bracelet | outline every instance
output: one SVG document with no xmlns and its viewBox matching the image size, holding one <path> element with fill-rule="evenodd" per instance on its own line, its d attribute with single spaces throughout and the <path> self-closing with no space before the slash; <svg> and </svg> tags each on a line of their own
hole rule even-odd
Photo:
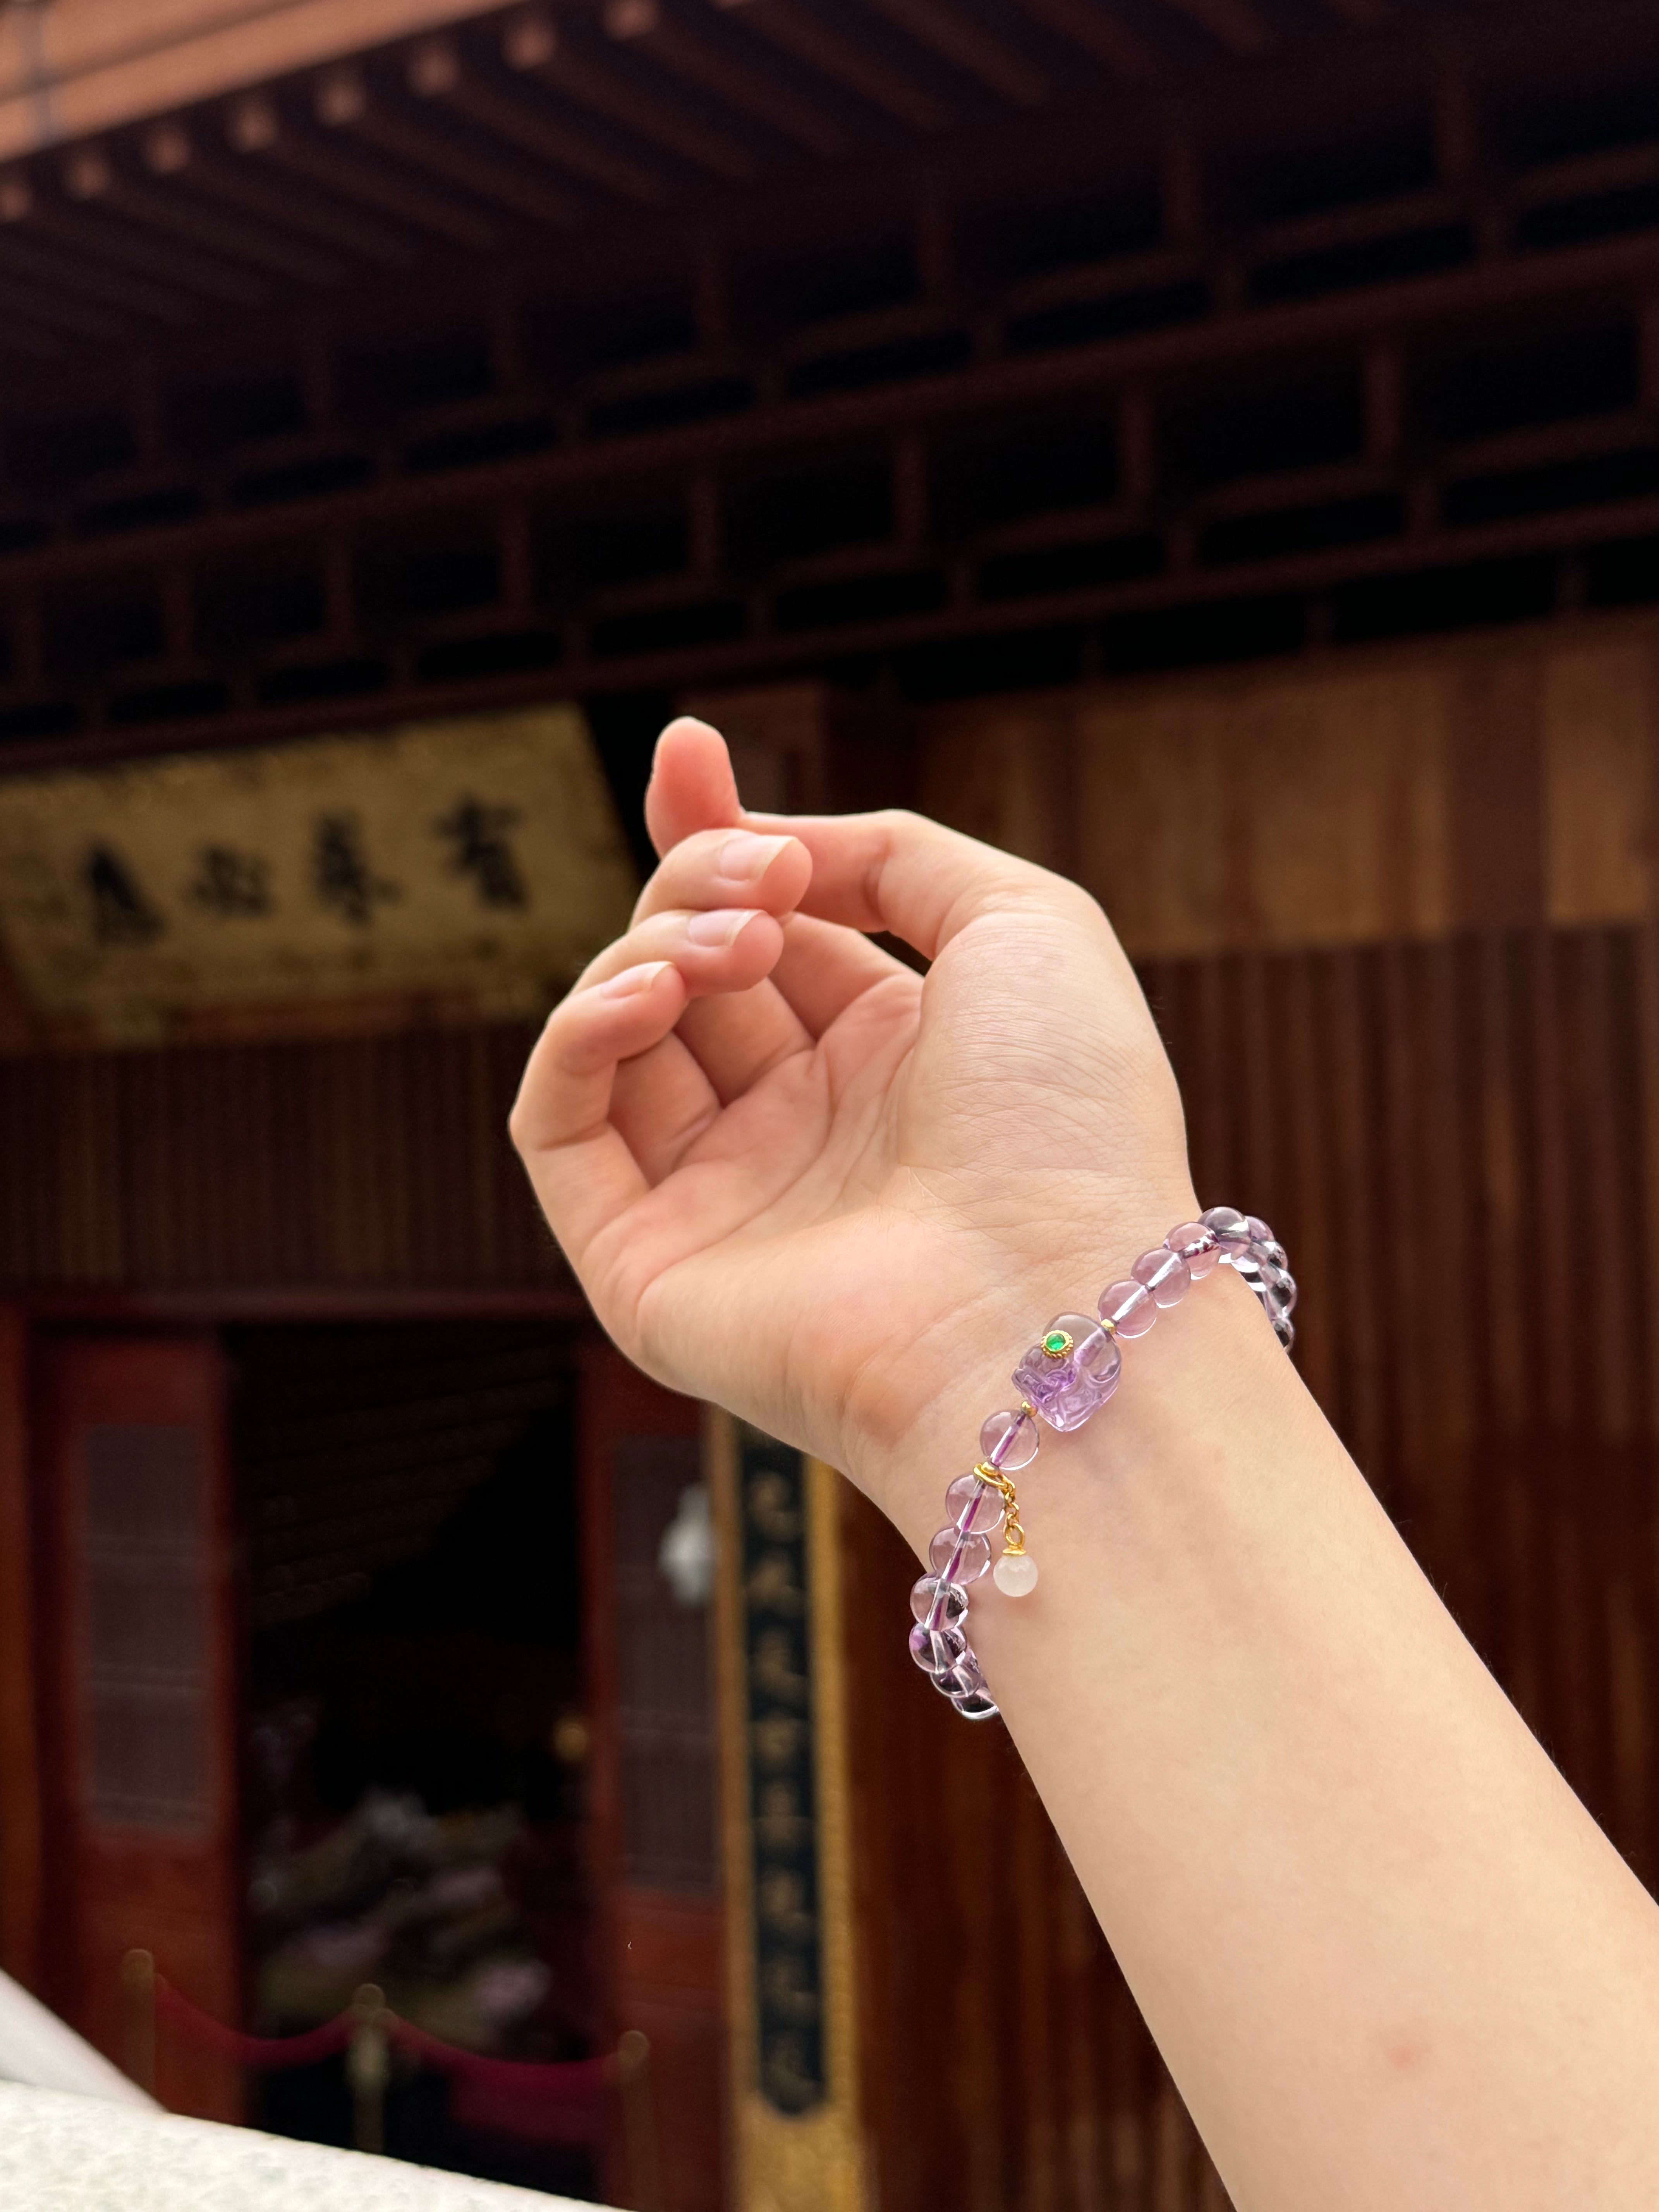
<svg viewBox="0 0 1659 2212">
<path fill-rule="evenodd" d="M 1128 1278 L 1109 1285 L 1098 1301 L 1098 1317 L 1061 1314 L 1021 1360 L 1012 1378 L 1021 1395 L 1018 1408 L 992 1413 L 980 1429 L 981 1461 L 945 1492 L 950 1520 L 931 1540 L 928 1571 L 912 1587 L 909 1650 L 916 1663 L 964 1718 L 984 1721 L 999 1713 L 965 1632 L 969 1586 L 991 1570 L 991 1539 L 1001 1532 L 1005 1544 L 992 1576 L 996 1587 L 1011 1597 L 1026 1596 L 1039 1580 L 1036 1563 L 1028 1555 L 1012 1474 L 1030 1465 L 1038 1454 L 1038 1420 L 1062 1433 L 1082 1426 L 1115 1393 L 1122 1364 L 1119 1340 L 1141 1337 L 1152 1328 L 1159 1310 L 1179 1304 L 1191 1283 L 1228 1264 L 1247 1281 L 1264 1307 L 1280 1343 L 1288 1352 L 1296 1334 L 1290 1317 L 1297 1296 L 1284 1249 L 1264 1221 L 1221 1206 L 1173 1230 L 1162 1245 L 1135 1261 Z"/>
</svg>

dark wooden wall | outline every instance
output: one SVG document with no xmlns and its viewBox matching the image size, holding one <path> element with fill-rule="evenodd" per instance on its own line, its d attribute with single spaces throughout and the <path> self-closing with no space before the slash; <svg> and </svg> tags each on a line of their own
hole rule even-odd
<svg viewBox="0 0 1659 2212">
<path fill-rule="evenodd" d="M 1304 1291 L 1297 1358 L 1437 1587 L 1555 1758 L 1644 1881 L 1659 1878 L 1659 1454 L 1652 1342 L 1659 1322 L 1653 1253 L 1659 1198 L 1659 935 L 1628 928 L 1475 933 L 1434 943 L 1154 963 L 1146 978 L 1186 1091 L 1200 1193 L 1263 1212 L 1288 1243 Z M 848 1496 L 848 1631 L 866 1982 L 866 2093 L 884 2208 L 921 2207 L 951 2178 L 975 2212 L 1205 2212 L 1224 2201 L 1018 1760 L 1000 1730 L 963 1728 L 915 1677 L 898 1636 L 914 1562 L 869 1507 Z"/>
<path fill-rule="evenodd" d="M 335 1290 L 556 1291 L 570 1280 L 506 1138 L 506 1121 L 531 1038 L 518 1024 L 493 1027 L 0 1061 L 0 1283 L 34 1291 L 93 1287 L 163 1291 Z"/>
</svg>

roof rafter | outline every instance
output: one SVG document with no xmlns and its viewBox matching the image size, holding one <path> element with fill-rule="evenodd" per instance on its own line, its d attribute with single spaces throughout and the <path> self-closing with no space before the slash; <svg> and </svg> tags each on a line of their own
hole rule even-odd
<svg viewBox="0 0 1659 2212">
<path fill-rule="evenodd" d="M 533 15 L 509 26 L 503 43 L 508 64 L 539 79 L 557 94 L 616 122 L 645 144 L 669 151 L 691 167 L 714 175 L 731 184 L 749 184 L 757 173 L 755 161 L 732 144 L 729 136 L 702 129 L 672 104 L 655 97 L 578 47 L 547 18 Z"/>
<path fill-rule="evenodd" d="M 947 104 L 902 73 L 888 68 L 855 40 L 848 40 L 817 15 L 790 0 L 713 0 L 713 4 L 734 15 L 746 33 L 763 39 L 908 128 L 931 136 L 957 119 Z"/>
<path fill-rule="evenodd" d="M 908 35 L 995 94 L 999 99 L 1016 107 L 1034 108 L 1042 106 L 1050 95 L 1046 76 L 1009 46 L 958 12 L 944 0 L 866 0 L 866 5 L 899 27 Z"/>
<path fill-rule="evenodd" d="M 1171 71 L 1163 56 L 1097 0 L 1018 0 L 1022 11 L 1050 33 L 1083 51 L 1113 76 L 1139 86 L 1167 82 Z"/>
<path fill-rule="evenodd" d="M 400 161 L 419 176 L 424 171 L 488 205 L 495 204 L 512 216 L 554 228 L 574 228 L 591 210 L 591 205 L 552 185 L 472 151 L 440 133 L 426 131 L 369 94 L 360 74 L 331 71 L 318 82 L 316 105 L 319 119 L 327 129 L 345 132 Z"/>
<path fill-rule="evenodd" d="M 459 210 L 448 199 L 389 173 L 380 162 L 363 162 L 339 146 L 286 130 L 273 102 L 261 95 L 251 95 L 232 106 L 231 141 L 243 155 L 298 174 L 351 199 L 386 211 L 418 234 L 426 232 L 474 251 L 490 251 L 496 244 L 495 230 L 482 220 Z"/>
<path fill-rule="evenodd" d="M 1279 41 L 1274 29 L 1247 0 L 1162 0 L 1163 5 L 1187 17 L 1231 52 L 1245 57 L 1265 53 Z"/>
<path fill-rule="evenodd" d="M 410 55 L 408 74 L 411 92 L 439 109 L 452 109 L 481 129 L 555 169 L 562 169 L 619 199 L 647 204 L 660 202 L 672 189 L 672 179 L 660 167 L 607 144 L 542 108 L 533 108 L 519 95 L 495 84 L 487 84 L 459 54 L 452 40 L 422 42 Z"/>
<path fill-rule="evenodd" d="M 635 46 L 670 72 L 683 78 L 786 141 L 823 160 L 841 160 L 848 150 L 845 136 L 811 106 L 704 40 L 658 0 L 607 0 L 605 21 L 610 35 L 620 44 Z"/>
</svg>

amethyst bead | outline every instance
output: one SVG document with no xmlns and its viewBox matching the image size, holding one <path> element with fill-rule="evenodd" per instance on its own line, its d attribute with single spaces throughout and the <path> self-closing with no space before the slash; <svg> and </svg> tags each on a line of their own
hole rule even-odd
<svg viewBox="0 0 1659 2212">
<path fill-rule="evenodd" d="M 969 1611 L 966 1591 L 957 1583 L 943 1583 L 935 1576 L 927 1576 L 918 1580 L 911 1589 L 912 1612 L 917 1622 L 928 1626 L 957 1626 Z M 938 1619 L 933 1618 L 936 1606 L 939 1609 Z"/>
<path fill-rule="evenodd" d="M 985 1678 L 975 1655 L 969 1649 L 954 1666 L 939 1671 L 933 1676 L 934 1686 L 947 1697 L 984 1693 L 986 1687 Z"/>
<path fill-rule="evenodd" d="M 1000 1710 L 987 1693 L 978 1692 L 954 1695 L 951 1701 L 956 1711 L 963 1717 L 972 1721 L 978 1721 L 998 1717 Z"/>
<path fill-rule="evenodd" d="M 920 1622 L 910 1631 L 908 1641 L 911 1656 L 919 1668 L 933 1675 L 957 1667 L 968 1649 L 965 1638 L 959 1630 L 940 1626 L 930 1630 Z"/>
<path fill-rule="evenodd" d="M 1001 1528 L 1006 1516 L 1001 1494 L 975 1474 L 971 1474 L 957 1478 L 946 1491 L 946 1503 L 958 1532 L 993 1536 Z"/>
<path fill-rule="evenodd" d="M 1110 1398 L 1117 1385 L 1122 1359 L 1117 1346 L 1097 1321 L 1085 1316 L 1062 1315 L 1051 1323 L 1042 1340 L 1028 1351 L 1012 1378 L 1023 1396 L 1050 1426 L 1063 1431 L 1080 1427 Z"/>
<path fill-rule="evenodd" d="M 1157 1320 L 1158 1308 L 1151 1292 L 1139 1281 L 1126 1279 L 1111 1284 L 1100 1296 L 1099 1310 L 1103 1322 L 1110 1323 L 1116 1336 L 1132 1340 L 1148 1333 Z"/>
<path fill-rule="evenodd" d="M 1216 1234 L 1201 1222 L 1191 1222 L 1177 1227 L 1165 1240 L 1166 1247 L 1183 1258 L 1193 1280 L 1201 1280 L 1207 1277 L 1219 1263 L 1221 1255 Z"/>
<path fill-rule="evenodd" d="M 980 1534 L 963 1534 L 953 1525 L 937 1531 L 929 1547 L 929 1565 L 942 1578 L 962 1586 L 982 1577 L 990 1566 L 990 1548 L 987 1539 Z"/>
<path fill-rule="evenodd" d="M 1162 1247 L 1143 1255 L 1132 1267 L 1131 1275 L 1150 1291 L 1159 1310 L 1177 1304 L 1186 1294 L 1191 1278 L 1185 1262 L 1176 1253 Z"/>
<path fill-rule="evenodd" d="M 1215 1234 L 1223 1261 L 1231 1261 L 1247 1247 L 1250 1240 L 1250 1228 L 1246 1218 L 1236 1209 L 1225 1206 L 1209 1209 L 1202 1217 L 1203 1224 Z"/>
<path fill-rule="evenodd" d="M 1297 1295 L 1296 1284 L 1285 1268 L 1267 1263 L 1261 1267 L 1259 1279 L 1262 1302 L 1272 1316 L 1287 1316 L 1294 1310 Z"/>
<path fill-rule="evenodd" d="M 1000 1411 L 990 1415 L 981 1427 L 980 1440 L 982 1458 L 999 1471 L 1017 1472 L 1030 1463 L 1038 1454 L 1038 1434 L 1035 1420 L 1021 1408 L 1018 1411 Z"/>
</svg>

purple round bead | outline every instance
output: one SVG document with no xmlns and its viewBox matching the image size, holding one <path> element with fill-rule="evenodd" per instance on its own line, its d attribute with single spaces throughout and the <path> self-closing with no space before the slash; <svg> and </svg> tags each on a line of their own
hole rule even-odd
<svg viewBox="0 0 1659 2212">
<path fill-rule="evenodd" d="M 1000 1494 L 975 1474 L 969 1474 L 956 1479 L 946 1491 L 947 1509 L 951 1512 L 957 1528 L 964 1534 L 973 1533 L 990 1537 L 1001 1529 L 1006 1515 Z"/>
<path fill-rule="evenodd" d="M 1152 1294 L 1144 1285 L 1134 1279 L 1121 1279 L 1107 1287 L 1099 1298 L 1099 1312 L 1103 1322 L 1110 1322 L 1118 1336 L 1132 1340 L 1148 1333 L 1157 1321 L 1158 1307 Z"/>
<path fill-rule="evenodd" d="M 953 1695 L 951 1701 L 956 1711 L 963 1717 L 971 1721 L 987 1720 L 999 1717 L 999 1709 L 988 1694 L 982 1692 Z"/>
<path fill-rule="evenodd" d="M 967 1592 L 957 1583 L 941 1583 L 937 1576 L 927 1576 L 918 1580 L 911 1589 L 911 1607 L 916 1621 L 927 1626 L 937 1604 L 940 1607 L 939 1620 L 930 1624 L 957 1627 L 968 1613 Z"/>
<path fill-rule="evenodd" d="M 958 1585 L 969 1584 L 982 1577 L 990 1567 L 990 1546 L 983 1534 L 963 1534 L 952 1526 L 939 1529 L 931 1540 L 928 1557 L 931 1569 L 941 1577 Z"/>
<path fill-rule="evenodd" d="M 933 1674 L 934 1686 L 948 1697 L 983 1692 L 986 1688 L 986 1680 L 974 1652 L 968 1649 L 956 1665 Z"/>
<path fill-rule="evenodd" d="M 995 1412 L 984 1421 L 979 1437 L 983 1459 L 1000 1471 L 1016 1472 L 1030 1464 L 1038 1454 L 1038 1432 L 1035 1420 L 1022 1409 Z"/>
<path fill-rule="evenodd" d="M 1172 1307 L 1183 1298 L 1190 1285 L 1190 1275 L 1185 1262 L 1176 1253 L 1162 1247 L 1143 1255 L 1132 1267 L 1132 1276 L 1147 1287 L 1160 1309 Z"/>
<path fill-rule="evenodd" d="M 1294 1309 L 1298 1293 L 1293 1279 L 1285 1269 L 1264 1267 L 1260 1273 L 1261 1294 L 1268 1312 L 1275 1317 L 1289 1315 Z"/>
<path fill-rule="evenodd" d="M 909 1651 L 917 1666 L 932 1675 L 956 1668 L 969 1648 L 960 1631 L 941 1626 L 931 1630 L 920 1623 L 912 1628 L 908 1639 Z"/>
<path fill-rule="evenodd" d="M 1219 1263 L 1221 1255 L 1215 1232 L 1200 1222 L 1191 1222 L 1177 1227 L 1165 1241 L 1167 1248 L 1182 1257 L 1194 1280 L 1200 1280 L 1208 1276 Z"/>
<path fill-rule="evenodd" d="M 1276 1243 L 1272 1229 L 1258 1217 L 1247 1217 L 1247 1225 L 1252 1242 L 1262 1246 L 1274 1246 Z"/>
<path fill-rule="evenodd" d="M 1250 1228 L 1246 1218 L 1236 1209 L 1224 1206 L 1208 1209 L 1202 1217 L 1203 1224 L 1215 1234 L 1223 1261 L 1230 1261 L 1244 1249 L 1250 1240 Z"/>
</svg>

